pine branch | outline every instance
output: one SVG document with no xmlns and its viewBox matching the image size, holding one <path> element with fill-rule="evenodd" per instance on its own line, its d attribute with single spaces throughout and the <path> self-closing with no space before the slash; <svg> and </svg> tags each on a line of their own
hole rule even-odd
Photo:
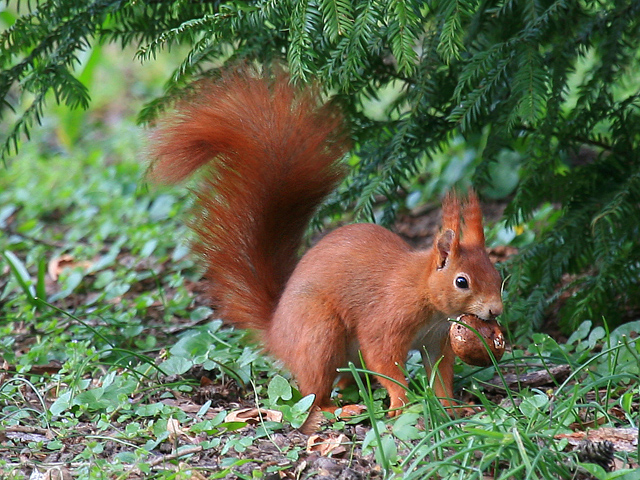
<svg viewBox="0 0 640 480">
<path fill-rule="evenodd" d="M 474 180 L 479 191 L 490 182 L 491 163 L 509 150 L 521 157 L 520 183 L 505 213 L 510 226 L 531 219 L 539 205 L 553 202 L 558 211 L 538 230 L 536 240 L 505 268 L 509 276 L 505 319 L 531 332 L 559 301 L 568 329 L 582 316 L 604 313 L 623 318 L 625 308 L 640 308 L 640 263 L 638 215 L 640 183 L 640 87 L 635 74 L 640 68 L 640 0 L 581 2 L 566 0 L 487 0 L 483 2 L 395 0 L 276 0 L 193 2 L 131 2 L 120 0 L 41 0 L 0 35 L 0 115 L 7 124 L 10 111 L 17 110 L 0 152 L 3 157 L 18 149 L 21 137 L 28 137 L 46 112 L 46 100 L 84 109 L 89 104 L 89 93 L 74 74 L 80 53 L 96 41 L 136 46 L 140 60 L 153 61 L 159 53 L 181 44 L 190 47 L 165 84 L 164 94 L 146 104 L 138 119 L 149 122 L 197 79 L 214 73 L 217 66 L 234 62 L 285 63 L 296 82 L 320 81 L 328 98 L 341 104 L 349 120 L 356 149 L 348 160 L 353 168 L 346 184 L 326 204 L 321 212 L 333 216 L 346 209 L 354 210 L 356 218 L 389 222 L 402 205 L 404 190 L 436 155 L 441 155 L 453 137 L 481 138 L 482 158 L 475 165 Z M 381 119 L 368 118 L 363 106 L 391 86 L 395 90 Z M 593 150 L 586 158 L 577 157 L 581 150 Z"/>
</svg>

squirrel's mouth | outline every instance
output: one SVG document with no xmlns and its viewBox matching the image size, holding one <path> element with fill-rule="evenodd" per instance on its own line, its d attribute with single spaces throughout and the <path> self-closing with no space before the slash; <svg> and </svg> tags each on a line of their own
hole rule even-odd
<svg viewBox="0 0 640 480">
<path fill-rule="evenodd" d="M 462 317 L 466 317 L 464 316 L 470 317 L 474 317 L 481 320 L 485 322 L 488 322 L 496 319 L 486 318 L 485 318 L 479 315 L 472 313 L 468 313 L 468 312 L 462 314 L 456 318 L 459 321 L 461 321 Z"/>
</svg>

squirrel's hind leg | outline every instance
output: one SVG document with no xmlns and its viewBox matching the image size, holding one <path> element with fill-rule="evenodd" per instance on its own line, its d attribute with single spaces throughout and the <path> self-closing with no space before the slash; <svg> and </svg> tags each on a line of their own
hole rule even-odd
<svg viewBox="0 0 640 480">
<path fill-rule="evenodd" d="M 295 301 L 286 301 L 279 306 L 268 334 L 268 347 L 270 352 L 284 362 L 296 381 L 303 396 L 315 394 L 314 406 L 320 407 L 322 410 L 331 411 L 336 408 L 331 401 L 331 392 L 338 373 L 337 369 L 346 366 L 346 351 L 347 343 L 345 326 L 337 314 L 321 302 Z"/>
</svg>

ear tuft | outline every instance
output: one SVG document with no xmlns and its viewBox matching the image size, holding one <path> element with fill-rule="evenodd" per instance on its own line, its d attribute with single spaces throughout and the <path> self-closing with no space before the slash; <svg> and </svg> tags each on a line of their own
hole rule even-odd
<svg viewBox="0 0 640 480">
<path fill-rule="evenodd" d="M 442 229 L 451 229 L 455 233 L 459 233 L 460 229 L 461 203 L 459 198 L 454 191 L 450 191 L 443 200 L 442 205 Z"/>
<path fill-rule="evenodd" d="M 471 189 L 469 189 L 467 199 L 464 205 L 462 215 L 464 222 L 462 233 L 462 240 L 464 244 L 482 246 L 484 247 L 485 243 L 482 214 L 478 198 L 475 192 Z"/>
</svg>

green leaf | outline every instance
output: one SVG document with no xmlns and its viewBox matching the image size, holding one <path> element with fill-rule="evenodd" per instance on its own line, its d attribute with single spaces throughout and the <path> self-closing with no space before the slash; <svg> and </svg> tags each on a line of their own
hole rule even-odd
<svg viewBox="0 0 640 480">
<path fill-rule="evenodd" d="M 575 330 L 567 340 L 566 344 L 571 345 L 577 342 L 579 342 L 587 338 L 592 327 L 592 320 L 586 320 L 581 323 L 579 327 Z"/>
<path fill-rule="evenodd" d="M 387 13 L 389 21 L 389 42 L 399 70 L 406 75 L 411 75 L 415 70 L 418 61 L 418 57 L 415 49 L 418 42 L 418 37 L 417 32 L 420 31 L 421 23 L 418 15 L 413 11 L 411 2 L 407 2 L 403 0 L 390 0 L 387 4 Z"/>
<path fill-rule="evenodd" d="M 51 451 L 56 451 L 61 450 L 64 445 L 62 441 L 60 440 L 54 440 L 46 443 L 46 448 Z"/>
<path fill-rule="evenodd" d="M 54 294 L 49 297 L 49 301 L 53 303 L 54 302 L 66 298 L 72 294 L 81 284 L 84 279 L 84 274 L 79 271 L 72 271 L 68 276 L 64 277 L 64 281 L 62 284 L 62 289 L 58 292 Z"/>
<path fill-rule="evenodd" d="M 347 37 L 351 36 L 353 29 L 353 9 L 351 0 L 325 0 L 319 3 L 322 11 L 325 35 L 332 42 L 337 42 L 340 37 Z"/>
<path fill-rule="evenodd" d="M 407 412 L 400 415 L 394 423 L 392 431 L 395 436 L 400 439 L 407 442 L 420 439 L 422 437 L 422 433 L 418 429 L 416 425 L 419 419 L 420 415 L 411 412 Z"/>
<path fill-rule="evenodd" d="M 549 399 L 546 395 L 542 394 L 536 394 L 532 396 L 524 399 L 520 405 L 520 409 L 526 417 L 531 419 L 540 414 L 545 414 L 545 408 L 549 403 Z"/>
<path fill-rule="evenodd" d="M 33 306 L 37 306 L 37 302 L 35 297 L 36 293 L 32 280 L 25 265 L 13 252 L 6 250 L 3 254 L 10 267 L 12 274 L 26 296 L 29 302 Z"/>
<path fill-rule="evenodd" d="M 304 397 L 293 405 L 291 411 L 292 415 L 296 416 L 307 412 L 312 406 L 315 399 L 315 394 L 311 394 Z"/>
<path fill-rule="evenodd" d="M 181 375 L 186 372 L 194 365 L 192 361 L 186 358 L 179 356 L 174 355 L 169 358 L 160 364 L 160 369 L 168 375 Z"/>
<path fill-rule="evenodd" d="M 520 121 L 527 126 L 535 125 L 545 112 L 546 102 L 548 96 L 547 75 L 543 67 L 543 59 L 536 44 L 523 42 L 523 52 L 518 55 L 519 64 L 517 69 L 513 78 L 512 88 L 514 97 L 519 98 L 518 102 L 511 120 L 512 123 Z"/>
<path fill-rule="evenodd" d="M 466 19 L 473 14 L 471 7 L 475 2 L 470 2 L 458 0 L 445 0 L 439 3 L 438 14 L 443 20 L 440 36 L 440 41 L 437 47 L 437 51 L 442 56 L 445 63 L 449 64 L 456 60 L 460 60 L 465 49 L 464 44 L 464 37 L 467 31 L 462 25 L 466 23 Z"/>
<path fill-rule="evenodd" d="M 46 283 L 47 263 L 45 257 L 39 259 L 38 266 L 38 271 L 36 287 L 36 296 L 41 299 L 47 299 L 46 292 Z"/>
<path fill-rule="evenodd" d="M 273 379 L 269 382 L 268 389 L 268 396 L 271 402 L 276 403 L 281 399 L 287 401 L 292 399 L 293 393 L 291 386 L 287 380 L 283 377 L 279 375 L 275 375 Z"/>
<path fill-rule="evenodd" d="M 67 391 L 62 394 L 53 402 L 49 408 L 49 413 L 53 416 L 58 416 L 70 408 L 72 404 L 72 395 L 71 391 Z"/>
<path fill-rule="evenodd" d="M 376 450 L 375 455 L 377 462 L 381 464 L 393 464 L 397 463 L 398 457 L 398 448 L 394 439 L 392 435 L 383 435 L 380 440 L 380 444 Z"/>
</svg>

